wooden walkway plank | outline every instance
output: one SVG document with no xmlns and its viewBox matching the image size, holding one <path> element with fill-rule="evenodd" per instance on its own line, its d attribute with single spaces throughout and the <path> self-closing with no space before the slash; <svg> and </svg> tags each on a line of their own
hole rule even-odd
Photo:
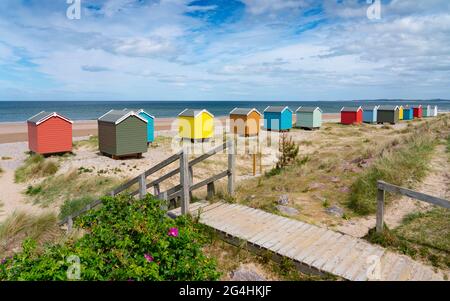
<svg viewBox="0 0 450 301">
<path fill-rule="evenodd" d="M 432 268 L 415 261 L 406 256 L 397 254 L 363 240 L 313 225 L 238 204 L 230 204 L 222 202 L 211 204 L 202 201 L 191 204 L 191 214 L 200 216 L 199 221 L 227 236 L 246 241 L 254 247 L 261 248 L 295 261 L 298 266 L 309 267 L 314 270 L 334 274 L 348 280 L 360 281 L 369 280 L 443 280 L 443 275 L 434 272 Z M 177 208 L 168 212 L 172 218 L 181 215 L 181 210 Z M 372 273 L 375 266 L 379 261 L 380 274 Z M 371 279 L 377 277 L 381 279 Z"/>
</svg>

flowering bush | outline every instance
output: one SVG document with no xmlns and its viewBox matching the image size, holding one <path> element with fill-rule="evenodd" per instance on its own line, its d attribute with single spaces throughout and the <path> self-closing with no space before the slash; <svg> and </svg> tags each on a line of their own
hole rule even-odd
<svg viewBox="0 0 450 301">
<path fill-rule="evenodd" d="M 79 261 L 79 280 L 215 280 L 220 276 L 216 269 L 215 261 L 205 256 L 201 249 L 206 240 L 196 224 L 186 217 L 181 217 L 174 220 L 167 217 L 161 209 L 161 202 L 149 196 L 143 200 L 135 200 L 127 196 L 103 198 L 103 204 L 99 210 L 92 210 L 76 220 L 77 226 L 86 230 L 87 234 L 75 241 L 66 241 L 65 243 L 49 246 L 42 252 L 37 252 L 33 241 L 28 240 L 24 243 L 22 252 L 15 255 L 11 258 L 1 259 L 0 270 L 0 280 L 68 280 L 67 272 L 73 273 L 77 269 Z"/>
</svg>

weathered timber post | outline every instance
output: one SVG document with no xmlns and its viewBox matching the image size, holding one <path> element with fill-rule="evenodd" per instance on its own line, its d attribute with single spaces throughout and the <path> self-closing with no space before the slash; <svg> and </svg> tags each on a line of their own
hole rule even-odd
<svg viewBox="0 0 450 301">
<path fill-rule="evenodd" d="M 189 201 L 190 203 L 189 196 L 190 189 L 189 182 L 189 162 L 188 153 L 186 149 L 183 149 L 183 150 L 180 156 L 180 173 L 181 195 L 181 213 L 184 215 L 189 213 Z"/>
<path fill-rule="evenodd" d="M 193 167 L 191 166 L 188 167 L 189 171 L 189 186 L 192 186 L 193 184 Z M 190 190 L 189 195 L 190 200 L 192 200 L 193 196 L 192 191 L 191 192 Z"/>
<path fill-rule="evenodd" d="M 228 145 L 228 194 L 233 197 L 235 190 L 235 162 L 236 158 L 235 149 L 235 145 L 233 141 L 230 141 Z"/>
<path fill-rule="evenodd" d="M 212 182 L 207 184 L 207 199 L 210 200 L 214 197 L 215 191 L 215 187 L 214 182 Z"/>
<path fill-rule="evenodd" d="M 73 227 L 73 220 L 71 215 L 69 215 L 67 219 L 67 232 L 70 233 L 72 231 Z"/>
<path fill-rule="evenodd" d="M 139 197 L 140 199 L 144 199 L 146 195 L 146 178 L 145 173 L 142 173 L 139 177 Z"/>
<path fill-rule="evenodd" d="M 154 195 L 157 196 L 159 196 L 161 192 L 160 191 L 160 187 L 159 182 L 157 185 L 156 183 L 153 187 L 154 191 Z"/>
<path fill-rule="evenodd" d="M 381 233 L 383 232 L 384 222 L 384 209 L 385 195 L 385 190 L 378 187 L 377 192 L 377 205 L 376 224 L 376 231 L 377 233 Z"/>
</svg>

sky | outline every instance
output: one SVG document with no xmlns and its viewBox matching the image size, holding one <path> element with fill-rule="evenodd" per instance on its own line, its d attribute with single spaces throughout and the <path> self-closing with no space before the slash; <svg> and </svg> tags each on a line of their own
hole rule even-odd
<svg viewBox="0 0 450 301">
<path fill-rule="evenodd" d="M 0 0 L 0 100 L 242 100 L 305 101 L 312 100 L 417 99 L 450 98 L 450 0 L 320 0 L 47 0 Z M 71 17 L 76 10 L 80 1 L 79 19 Z M 380 14 L 374 10 L 379 2 Z"/>
</svg>

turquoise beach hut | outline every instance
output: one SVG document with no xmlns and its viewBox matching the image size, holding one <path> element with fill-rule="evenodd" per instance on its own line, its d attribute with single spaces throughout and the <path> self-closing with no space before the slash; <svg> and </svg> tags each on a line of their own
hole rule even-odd
<svg viewBox="0 0 450 301">
<path fill-rule="evenodd" d="M 296 128 L 316 129 L 320 128 L 322 124 L 322 113 L 323 111 L 318 107 L 304 107 L 300 106 L 296 111 Z"/>
<path fill-rule="evenodd" d="M 286 106 L 268 106 L 264 111 L 264 128 L 269 131 L 286 131 L 292 129 L 292 121 L 293 111 Z"/>
<path fill-rule="evenodd" d="M 152 115 L 151 115 L 142 109 L 136 110 L 124 109 L 124 111 L 133 111 L 141 117 L 147 121 L 147 143 L 152 143 L 154 140 L 154 121 L 155 117 Z"/>
<path fill-rule="evenodd" d="M 366 123 L 377 123 L 377 114 L 379 106 L 375 105 L 367 105 L 362 107 L 363 109 L 363 122 Z"/>
<path fill-rule="evenodd" d="M 413 120 L 414 118 L 413 108 L 408 105 L 406 105 L 405 107 L 404 105 L 403 112 L 403 120 Z"/>
</svg>

